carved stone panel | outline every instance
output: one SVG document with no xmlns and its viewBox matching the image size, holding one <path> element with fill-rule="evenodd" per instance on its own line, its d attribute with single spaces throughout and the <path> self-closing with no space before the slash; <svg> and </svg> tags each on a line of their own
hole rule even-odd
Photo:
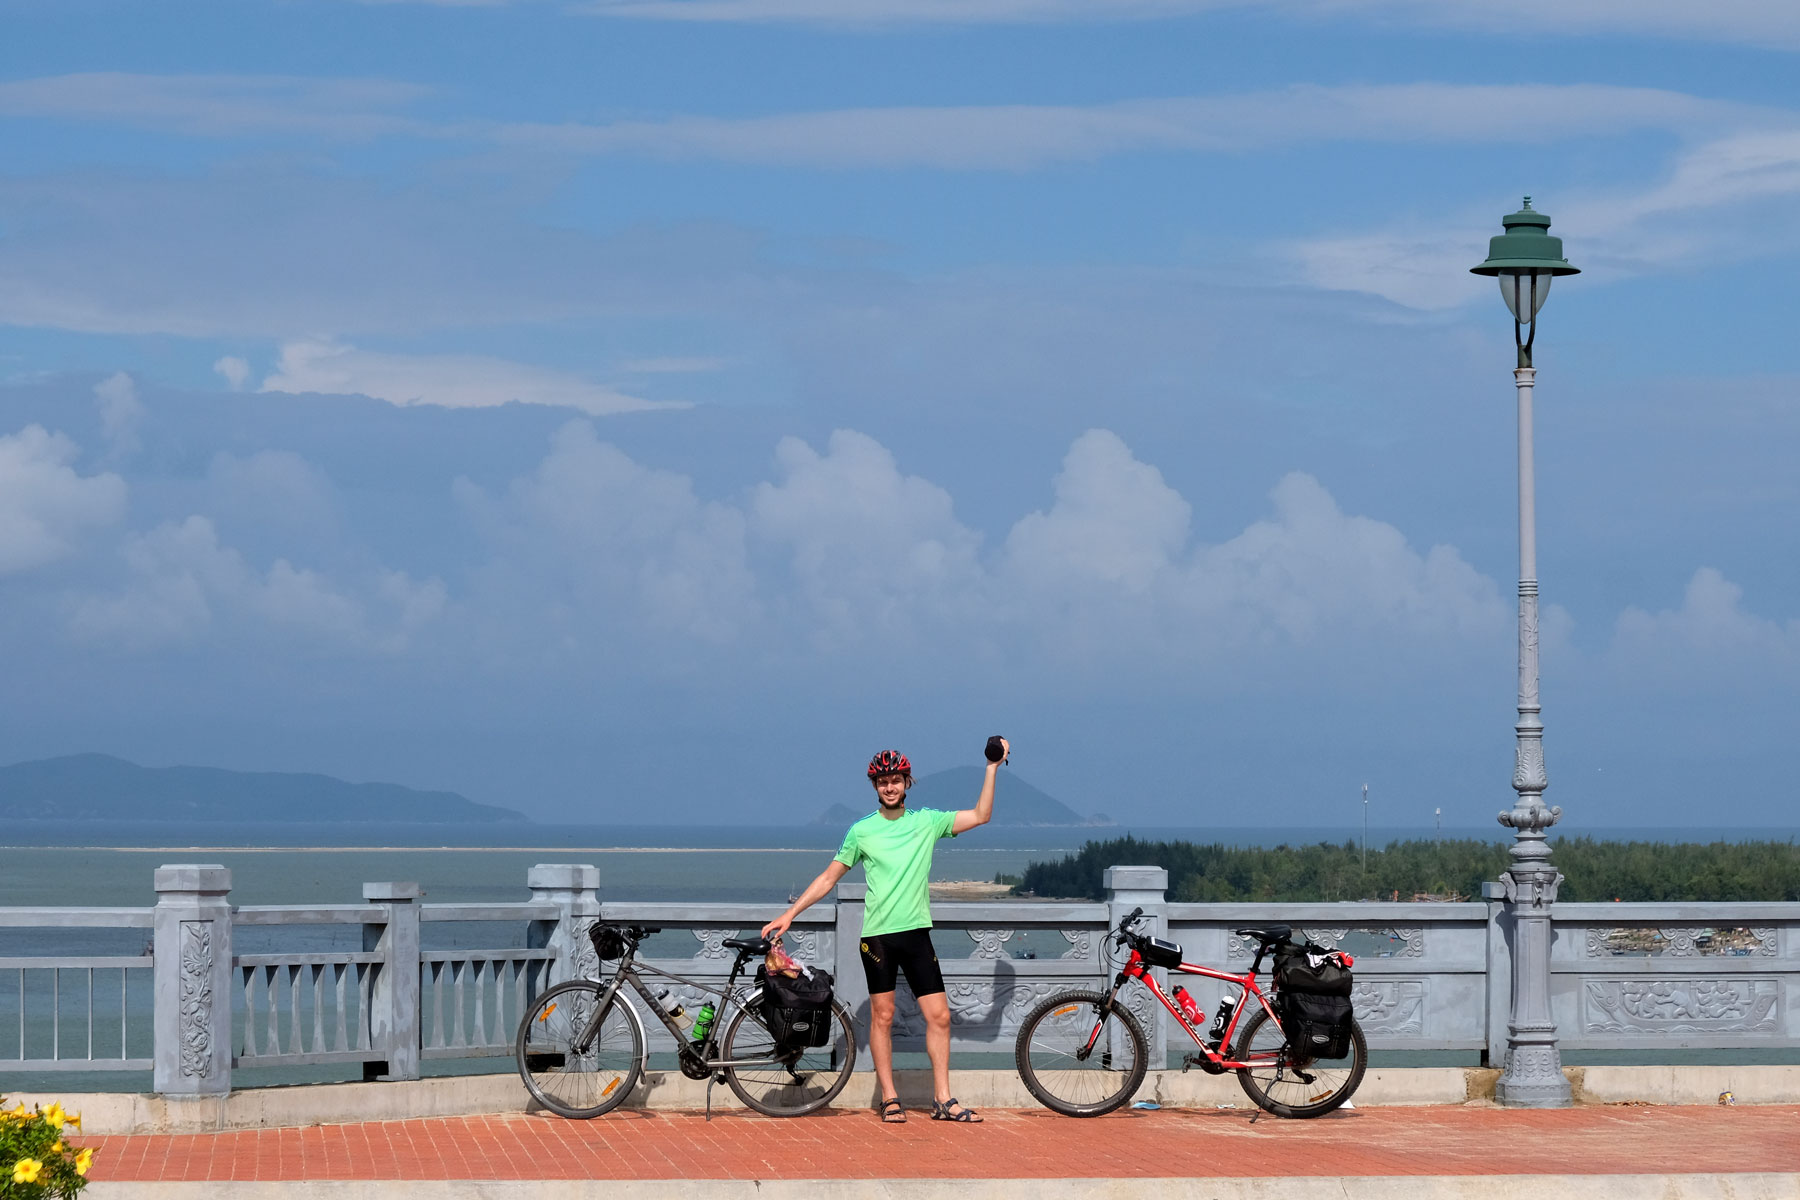
<svg viewBox="0 0 1800 1200">
<path fill-rule="evenodd" d="M 791 929 L 783 934 L 782 943 L 784 950 L 797 961 L 811 963 L 817 962 L 819 955 L 819 932 L 815 930 L 797 931 Z"/>
<path fill-rule="evenodd" d="M 977 945 L 968 957 L 976 959 L 1003 959 L 1009 957 L 1009 953 L 1004 944 L 1014 936 L 1015 931 L 1011 929 L 967 929 L 967 934 Z"/>
<path fill-rule="evenodd" d="M 732 956 L 735 952 L 723 945 L 724 940 L 736 936 L 736 929 L 693 929 L 692 934 L 701 944 L 694 957 L 699 960 L 721 960 Z"/>
<path fill-rule="evenodd" d="M 179 1046 L 179 1071 L 184 1077 L 203 1078 L 209 1074 L 212 1060 L 213 1016 L 212 978 L 214 957 L 210 922 L 180 922 Z"/>
<path fill-rule="evenodd" d="M 1089 960 L 1092 956 L 1092 933 L 1086 930 L 1059 930 L 1061 936 L 1070 943 L 1070 948 L 1058 957 L 1064 959 Z"/>
<path fill-rule="evenodd" d="M 1591 1034 L 1621 1034 L 1625 1035 L 1779 1033 L 1780 982 L 1771 978 L 1733 978 L 1729 979 L 1643 980 L 1588 980 L 1585 986 L 1585 1030 Z"/>
<path fill-rule="evenodd" d="M 999 982 L 991 979 L 951 982 L 946 990 L 954 1028 L 964 1037 L 985 1035 L 997 1038 L 1015 1032 L 1019 1022 L 1032 1007 L 1051 995 L 1068 990 L 1069 982 L 1057 980 Z"/>
<path fill-rule="evenodd" d="M 1425 981 L 1405 979 L 1366 979 L 1355 984 L 1352 999 L 1355 1016 L 1367 1035 L 1422 1035 L 1424 1027 L 1424 1006 L 1427 990 Z"/>
<path fill-rule="evenodd" d="M 1778 954 L 1777 931 L 1774 927 L 1656 927 L 1638 926 L 1634 927 L 1591 927 L 1587 930 L 1584 949 L 1587 957 L 1689 957 L 1712 956 L 1745 957 L 1773 957 Z"/>
</svg>

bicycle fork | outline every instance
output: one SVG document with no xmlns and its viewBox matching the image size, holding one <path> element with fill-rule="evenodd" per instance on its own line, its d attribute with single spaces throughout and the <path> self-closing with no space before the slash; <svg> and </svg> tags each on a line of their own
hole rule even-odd
<svg viewBox="0 0 1800 1200">
<path fill-rule="evenodd" d="M 1118 995 L 1128 978 L 1126 972 L 1120 971 L 1116 975 L 1111 988 L 1098 1010 L 1097 1019 L 1086 1043 L 1075 1055 L 1076 1061 L 1085 1062 L 1093 1054 L 1107 1018 L 1113 1012 Z M 1104 1069 L 1111 1069 L 1111 1047 L 1102 1050 L 1101 1064 Z"/>
</svg>

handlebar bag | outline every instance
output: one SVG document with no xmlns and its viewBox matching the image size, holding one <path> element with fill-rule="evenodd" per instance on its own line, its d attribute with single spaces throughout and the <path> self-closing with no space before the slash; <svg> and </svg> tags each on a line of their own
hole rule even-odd
<svg viewBox="0 0 1800 1200">
<path fill-rule="evenodd" d="M 809 968 L 793 978 L 783 974 L 770 974 L 760 966 L 755 977 L 761 991 L 757 1009 L 781 1052 L 823 1047 L 830 1041 L 832 1023 L 833 975 L 819 968 Z"/>
<path fill-rule="evenodd" d="M 1279 992 L 1323 996 L 1349 997 L 1352 991 L 1353 976 L 1343 957 L 1337 952 L 1311 942 L 1297 943 L 1290 941 L 1275 947 L 1274 982 Z"/>
<path fill-rule="evenodd" d="M 1279 996 L 1278 1013 L 1287 1045 L 1296 1057 L 1304 1061 L 1345 1058 L 1351 1052 L 1352 1002 L 1348 996 L 1322 995 L 1290 991 Z"/>
<path fill-rule="evenodd" d="M 1140 956 L 1148 966 L 1171 968 L 1180 965 L 1183 960 L 1183 948 L 1179 944 L 1159 938 L 1145 938 L 1139 945 Z"/>
<path fill-rule="evenodd" d="M 623 957 L 626 951 L 626 942 L 622 931 L 616 926 L 596 922 L 589 928 L 589 935 L 599 959 L 604 962 L 617 960 Z"/>
</svg>

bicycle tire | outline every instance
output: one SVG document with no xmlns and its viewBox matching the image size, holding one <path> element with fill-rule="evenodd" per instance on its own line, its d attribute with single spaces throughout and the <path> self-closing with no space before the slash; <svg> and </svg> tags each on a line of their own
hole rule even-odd
<svg viewBox="0 0 1800 1200">
<path fill-rule="evenodd" d="M 1074 991 L 1051 996 L 1035 1007 L 1022 1021 L 1015 1044 L 1015 1065 L 1029 1093 L 1047 1108 L 1070 1117 L 1092 1117 L 1114 1111 L 1129 1102 L 1146 1077 L 1149 1054 L 1145 1034 L 1134 1016 L 1116 1000 L 1102 1019 L 1101 1010 L 1108 998 L 1100 992 Z M 1093 1040 L 1094 1052 L 1087 1060 L 1078 1060 L 1074 1055 L 1093 1035 L 1096 1021 L 1104 1025 Z M 1113 1070 L 1114 1057 L 1120 1053 L 1120 1036 L 1132 1061 L 1124 1070 Z"/>
<path fill-rule="evenodd" d="M 1311 1082 L 1283 1077 L 1295 1069 L 1287 1062 L 1283 1052 L 1272 1068 L 1237 1070 L 1239 1084 L 1252 1101 L 1269 1113 L 1288 1118 L 1304 1119 L 1322 1116 L 1335 1110 L 1352 1097 L 1364 1077 L 1368 1059 L 1366 1039 L 1358 1023 L 1352 1018 L 1350 1055 L 1345 1059 L 1308 1062 L 1303 1070 L 1314 1077 Z M 1248 1018 L 1235 1043 L 1233 1058 L 1247 1062 L 1253 1053 L 1270 1054 L 1286 1043 L 1278 1024 L 1272 1023 L 1269 1012 L 1260 1008 Z M 1306 1102 L 1296 1104 L 1276 1097 L 1270 1089 L 1294 1087 L 1297 1094 L 1306 1094 Z M 1257 1033 L 1262 1032 L 1262 1046 L 1256 1046 Z"/>
<path fill-rule="evenodd" d="M 750 1108 L 768 1117 L 802 1116 L 825 1108 L 846 1087 L 856 1063 L 856 1037 L 851 1015 L 842 1003 L 834 999 L 830 1005 L 835 1027 L 828 1046 L 801 1050 L 786 1067 L 721 1068 L 732 1091 Z M 732 1017 L 721 1043 L 721 1058 L 773 1056 L 774 1038 L 750 1007 L 739 1007 Z"/>
<path fill-rule="evenodd" d="M 515 1061 L 528 1093 L 543 1107 L 566 1119 L 591 1119 L 617 1108 L 635 1088 L 642 1069 L 645 1048 L 640 1024 L 627 1009 L 629 1001 L 615 994 L 602 1018 L 594 1044 L 585 1055 L 574 1056 L 569 1049 L 589 1021 L 600 993 L 600 985 L 588 980 L 570 980 L 544 991 L 522 1018 L 515 1039 Z"/>
</svg>

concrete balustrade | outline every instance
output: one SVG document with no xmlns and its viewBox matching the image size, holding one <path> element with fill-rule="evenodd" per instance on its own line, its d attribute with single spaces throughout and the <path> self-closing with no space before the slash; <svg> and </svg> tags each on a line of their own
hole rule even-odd
<svg viewBox="0 0 1800 1200">
<path fill-rule="evenodd" d="M 591 864 L 541 864 L 530 868 L 519 903 L 429 904 L 417 882 L 366 883 L 360 904 L 232 906 L 230 871 L 215 864 L 173 864 L 156 870 L 154 909 L 0 908 L 0 1071 L 152 1070 L 154 1091 L 169 1099 L 219 1097 L 256 1080 L 256 1068 L 341 1064 L 348 1077 L 387 1082 L 418 1080 L 430 1060 L 510 1057 L 515 1026 L 534 996 L 555 982 L 599 969 L 587 931 L 596 918 L 661 927 L 642 949 L 644 960 L 682 978 L 667 984 L 692 1009 L 724 981 L 734 956 L 722 940 L 761 927 L 774 906 L 600 903 L 600 872 Z M 1108 987 L 1118 964 L 1105 936 L 1134 907 L 1146 910 L 1145 931 L 1183 943 L 1190 961 L 1243 973 L 1254 951 L 1231 931 L 1275 922 L 1357 955 L 1357 1012 L 1373 1049 L 1472 1052 L 1497 1066 L 1505 1045 L 1512 931 L 1506 905 L 1493 895 L 1480 902 L 1221 905 L 1170 903 L 1163 869 L 1122 864 L 1106 871 L 1107 900 L 935 902 L 935 938 L 953 1016 L 953 1053 L 962 1068 L 1006 1070 L 1020 1019 L 1045 997 L 1070 988 Z M 1573 904 L 1553 907 L 1551 1006 L 1564 1049 L 1800 1048 L 1800 904 Z M 865 888 L 849 881 L 797 920 L 786 938 L 790 954 L 834 971 L 839 995 L 866 1030 L 867 998 L 858 958 Z M 24 954 L 13 931 L 71 929 L 150 930 L 151 954 L 57 956 Z M 434 949 L 427 931 L 449 921 L 517 931 L 497 947 Z M 1187 1038 L 1141 988 L 1128 1001 L 1155 1044 L 1178 1056 Z M 922 1051 L 924 1024 L 903 985 L 894 1032 L 898 1051 Z M 1209 1011 L 1222 987 L 1190 976 L 1182 980 Z M 674 1050 L 652 1020 L 651 1054 Z"/>
</svg>

